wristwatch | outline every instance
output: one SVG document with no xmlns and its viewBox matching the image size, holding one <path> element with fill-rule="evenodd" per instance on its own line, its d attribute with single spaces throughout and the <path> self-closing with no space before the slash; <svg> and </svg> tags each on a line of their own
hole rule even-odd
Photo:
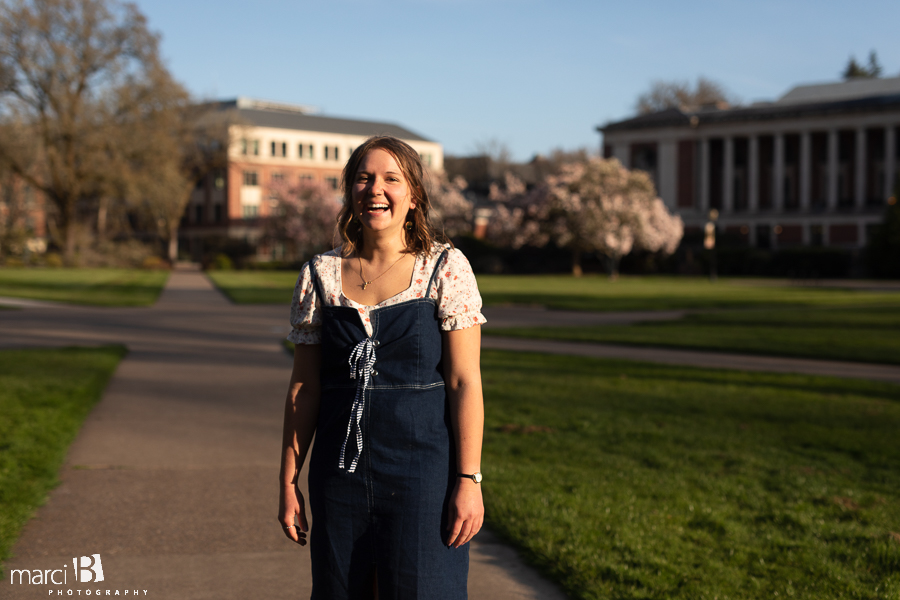
<svg viewBox="0 0 900 600">
<path fill-rule="evenodd" d="M 468 478 L 473 481 L 477 484 L 481 483 L 483 478 L 481 472 L 476 472 L 472 474 L 468 474 L 458 473 L 457 477 Z"/>
</svg>

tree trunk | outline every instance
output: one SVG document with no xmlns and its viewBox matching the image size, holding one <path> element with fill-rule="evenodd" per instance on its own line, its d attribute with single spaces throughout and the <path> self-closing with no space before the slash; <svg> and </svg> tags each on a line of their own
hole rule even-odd
<svg viewBox="0 0 900 600">
<path fill-rule="evenodd" d="M 581 250 L 578 248 L 573 248 L 572 253 L 572 275 L 575 277 L 580 277 L 584 274 L 581 266 Z"/>
<path fill-rule="evenodd" d="M 64 250 L 63 254 L 64 264 L 68 266 L 74 266 L 76 250 L 75 203 L 74 199 L 67 199 L 62 202 L 64 209 L 60 211 L 62 218 L 62 231 L 64 239 Z"/>
<path fill-rule="evenodd" d="M 619 276 L 619 257 L 607 256 L 606 260 L 609 273 L 609 277 L 610 281 L 616 281 Z"/>
<path fill-rule="evenodd" d="M 106 237 L 108 203 L 108 199 L 105 197 L 101 197 L 99 201 L 97 217 L 97 241 L 101 242 L 105 241 Z"/>
<path fill-rule="evenodd" d="M 178 225 L 169 226 L 169 234 L 167 256 L 169 261 L 173 266 L 176 261 L 178 256 Z"/>
</svg>

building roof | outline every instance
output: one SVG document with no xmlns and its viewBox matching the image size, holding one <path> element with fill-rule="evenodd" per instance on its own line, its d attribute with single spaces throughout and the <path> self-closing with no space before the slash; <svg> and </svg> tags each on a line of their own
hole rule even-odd
<svg viewBox="0 0 900 600">
<path fill-rule="evenodd" d="M 750 106 L 723 109 L 703 108 L 696 110 L 673 108 L 658 112 L 638 116 L 596 127 L 599 132 L 608 132 L 669 127 L 690 127 L 731 122 L 788 119 L 866 112 L 878 112 L 888 110 L 900 110 L 900 77 L 884 79 L 852 79 L 841 83 L 805 85 L 794 87 L 776 102 L 755 104 Z"/>
<path fill-rule="evenodd" d="M 363 136 L 388 135 L 406 140 L 419 141 L 432 141 L 404 127 L 391 123 L 323 116 L 312 113 L 317 109 L 310 107 L 256 100 L 241 97 L 214 103 L 217 109 L 234 111 L 237 120 L 254 126 Z"/>
<path fill-rule="evenodd" d="M 847 100 L 890 95 L 900 95 L 900 77 L 892 78 L 852 78 L 843 82 L 831 83 L 802 85 L 792 88 L 777 101 L 778 105 L 805 103 L 812 103 Z"/>
</svg>

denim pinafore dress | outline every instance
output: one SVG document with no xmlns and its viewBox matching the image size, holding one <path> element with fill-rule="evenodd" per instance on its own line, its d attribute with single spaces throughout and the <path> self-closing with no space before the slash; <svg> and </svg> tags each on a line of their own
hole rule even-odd
<svg viewBox="0 0 900 600">
<path fill-rule="evenodd" d="M 321 402 L 309 472 L 309 495 L 313 521 L 310 536 L 314 600 L 367 598 L 375 571 L 381 600 L 402 599 L 456 600 L 467 598 L 468 544 L 455 550 L 447 547 L 447 508 L 456 477 L 455 449 L 441 363 L 442 341 L 436 302 L 429 296 L 441 263 L 447 258 L 446 250 L 436 262 L 424 297 L 370 310 L 373 334 L 369 338 L 356 308 L 326 305 L 321 300 L 322 322 Z M 326 298 L 313 262 L 312 275 L 320 300 Z"/>
</svg>

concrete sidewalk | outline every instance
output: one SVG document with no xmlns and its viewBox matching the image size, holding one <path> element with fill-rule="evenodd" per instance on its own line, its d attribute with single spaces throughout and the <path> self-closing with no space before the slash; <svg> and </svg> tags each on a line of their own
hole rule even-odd
<svg viewBox="0 0 900 600">
<path fill-rule="evenodd" d="M 130 350 L 71 449 L 58 488 L 23 531 L 7 569 L 68 569 L 67 585 L 0 584 L 0 598 L 45 598 L 50 590 L 111 590 L 168 599 L 307 598 L 310 592 L 308 551 L 286 540 L 276 519 L 282 409 L 292 361 L 278 344 L 286 330 L 287 310 L 284 306 L 233 306 L 200 273 L 175 271 L 155 307 L 102 309 L 47 304 L 0 312 L 0 348 L 125 343 Z M 484 531 L 472 542 L 470 596 L 473 600 L 554 599 L 566 596 L 523 564 L 515 553 Z M 72 557 L 101 554 L 105 579 L 101 584 L 73 583 Z"/>
<path fill-rule="evenodd" d="M 884 365 L 843 361 L 817 360 L 730 353 L 605 344 L 490 336 L 483 336 L 482 348 L 495 349 L 630 360 L 699 367 L 762 372 L 787 373 L 872 380 L 900 384 L 900 366 Z"/>
</svg>

